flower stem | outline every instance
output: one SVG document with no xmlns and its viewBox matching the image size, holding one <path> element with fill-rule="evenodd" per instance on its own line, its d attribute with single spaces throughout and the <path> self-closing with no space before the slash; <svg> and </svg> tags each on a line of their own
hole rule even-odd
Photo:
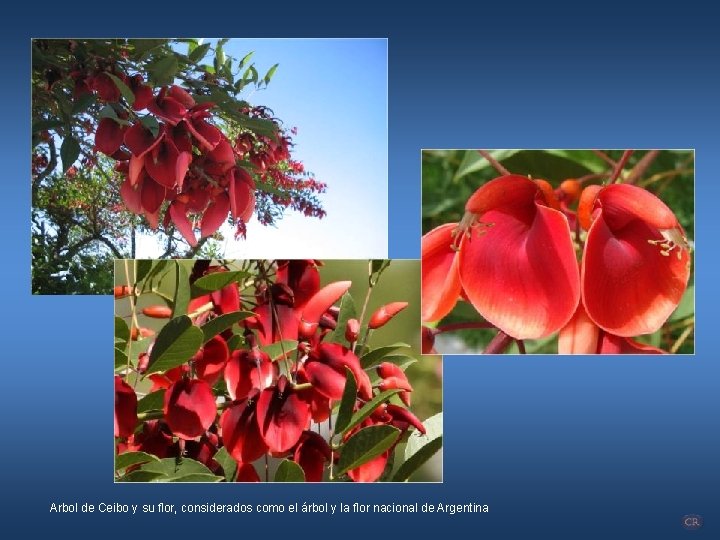
<svg viewBox="0 0 720 540">
<path fill-rule="evenodd" d="M 484 150 L 478 150 L 478 153 L 483 157 L 499 172 L 504 175 L 508 175 L 511 174 L 507 169 L 488 152 Z"/>
<path fill-rule="evenodd" d="M 615 183 L 618 179 L 622 170 L 629 158 L 632 154 L 634 150 L 625 150 L 621 158 L 617 164 L 608 183 L 611 184 Z"/>
<path fill-rule="evenodd" d="M 504 352 L 506 348 L 510 345 L 513 339 L 502 331 L 498 331 L 498 333 L 491 341 L 486 348 L 483 354 L 500 354 Z"/>
</svg>

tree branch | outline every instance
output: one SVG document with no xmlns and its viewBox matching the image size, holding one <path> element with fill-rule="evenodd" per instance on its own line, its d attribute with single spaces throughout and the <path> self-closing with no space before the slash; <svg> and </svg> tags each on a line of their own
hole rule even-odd
<svg viewBox="0 0 720 540">
<path fill-rule="evenodd" d="M 635 184 L 644 174 L 649 167 L 659 154 L 659 150 L 650 150 L 637 162 L 635 166 L 630 172 L 624 182 L 627 184 Z"/>
<path fill-rule="evenodd" d="M 498 161 L 488 152 L 484 150 L 478 150 L 478 153 L 483 157 L 499 172 L 504 175 L 510 175 L 511 173 Z"/>
</svg>

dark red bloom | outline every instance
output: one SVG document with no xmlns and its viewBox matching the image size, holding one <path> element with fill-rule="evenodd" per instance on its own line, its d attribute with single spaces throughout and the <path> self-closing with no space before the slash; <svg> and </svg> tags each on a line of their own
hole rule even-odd
<svg viewBox="0 0 720 540">
<path fill-rule="evenodd" d="M 236 474 L 236 482 L 259 482 L 261 481 L 257 472 L 251 463 L 239 463 Z"/>
<path fill-rule="evenodd" d="M 351 281 L 337 281 L 329 284 L 321 289 L 308 300 L 303 310 L 298 331 L 298 335 L 303 338 L 307 338 L 313 335 L 318 327 L 320 318 L 334 303 L 340 299 L 350 287 L 352 283 Z"/>
<path fill-rule="evenodd" d="M 229 350 L 226 341 L 220 336 L 215 336 L 207 342 L 193 358 L 193 361 L 198 378 L 205 380 L 208 384 L 213 385 L 220 379 L 229 357 Z"/>
<path fill-rule="evenodd" d="M 305 431 L 302 435 L 295 449 L 293 456 L 293 460 L 303 469 L 305 476 L 305 480 L 309 482 L 321 482 L 323 479 L 323 475 L 326 463 L 332 460 L 332 451 L 330 447 L 323 437 L 317 433 L 310 431 Z"/>
<path fill-rule="evenodd" d="M 233 351 L 232 355 L 225 368 L 224 375 L 227 388 L 231 399 L 236 400 L 245 399 L 256 391 L 264 390 L 273 384 L 278 375 L 278 367 L 265 352 L 254 349 L 250 350 Z"/>
<path fill-rule="evenodd" d="M 123 141 L 124 131 L 124 127 L 111 118 L 102 118 L 98 125 L 95 136 L 95 146 L 97 150 L 109 156 L 115 154 L 120 147 Z"/>
<path fill-rule="evenodd" d="M 261 435 L 271 452 L 286 452 L 297 443 L 310 421 L 310 409 L 308 403 L 301 398 L 284 375 L 278 379 L 274 387 L 267 388 L 260 393 L 257 404 L 257 419 Z"/>
<path fill-rule="evenodd" d="M 232 405 L 224 411 L 220 419 L 220 425 L 223 441 L 228 453 L 236 460 L 242 463 L 251 463 L 267 452 L 268 448 L 260 432 L 256 416 L 256 393 L 251 398 Z"/>
<path fill-rule="evenodd" d="M 137 397 L 134 390 L 120 377 L 115 375 L 115 422 L 114 433 L 115 437 L 127 437 L 133 434 L 137 421 Z"/>
<path fill-rule="evenodd" d="M 107 73 L 102 72 L 92 77 L 92 88 L 97 93 L 100 100 L 107 102 L 118 102 L 121 96 L 120 91 L 115 83 Z"/>
<path fill-rule="evenodd" d="M 376 371 L 382 380 L 379 385 L 381 391 L 392 389 L 403 389 L 399 396 L 405 405 L 409 407 L 411 403 L 411 393 L 413 389 L 409 382 L 405 373 L 400 367 L 390 362 L 383 362 L 377 366 Z"/>
<path fill-rule="evenodd" d="M 167 88 L 162 88 L 156 98 L 147 105 L 148 110 L 157 117 L 174 126 L 186 116 L 188 107 L 181 102 L 184 97 L 179 94 L 178 90 L 181 90 L 184 94 L 188 94 L 183 90 L 176 86 L 172 86 L 169 93 Z"/>
<path fill-rule="evenodd" d="M 352 372 L 356 380 L 359 395 L 362 399 L 369 400 L 372 396 L 372 389 L 370 380 L 367 374 L 362 368 L 356 355 L 349 349 L 337 343 L 321 343 L 311 351 L 309 357 L 304 366 L 304 370 L 314 389 L 331 400 L 341 400 L 346 382 L 346 368 Z"/>
<path fill-rule="evenodd" d="M 215 398 L 209 384 L 202 380 L 181 379 L 166 390 L 164 398 L 164 413 L 166 422 L 175 435 L 184 439 L 193 439 L 203 434 L 213 422 L 216 416 L 216 409 Z"/>
</svg>

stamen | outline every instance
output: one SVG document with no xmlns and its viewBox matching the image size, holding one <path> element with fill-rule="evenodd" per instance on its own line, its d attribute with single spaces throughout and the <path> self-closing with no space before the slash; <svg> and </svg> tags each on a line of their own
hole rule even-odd
<svg viewBox="0 0 720 540">
<path fill-rule="evenodd" d="M 678 260 L 681 260 L 683 250 L 689 251 L 689 245 L 687 239 L 679 229 L 661 229 L 659 231 L 663 238 L 662 239 L 654 240 L 649 239 L 647 240 L 649 244 L 657 246 L 661 248 L 660 252 L 662 256 L 669 256 L 672 251 L 677 250 L 676 253 Z"/>
<path fill-rule="evenodd" d="M 494 226 L 494 223 L 487 223 L 479 221 L 477 213 L 476 215 L 467 211 L 461 220 L 451 234 L 453 241 L 451 244 L 451 248 L 455 251 L 459 251 L 462 238 L 467 235 L 469 237 L 471 233 L 470 230 L 474 230 L 480 235 L 485 234 L 490 227 Z"/>
</svg>

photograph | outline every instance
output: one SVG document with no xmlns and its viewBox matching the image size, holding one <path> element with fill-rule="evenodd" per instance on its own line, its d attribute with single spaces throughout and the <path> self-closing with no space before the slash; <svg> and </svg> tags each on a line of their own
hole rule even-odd
<svg viewBox="0 0 720 540">
<path fill-rule="evenodd" d="M 421 355 L 420 306 L 420 265 L 418 260 L 318 260 L 314 259 L 270 260 L 122 260 L 115 260 L 114 479 L 119 482 L 442 482 L 442 358 Z"/>
<path fill-rule="evenodd" d="M 694 150 L 536 150 L 422 150 L 422 309 L 424 353 L 454 354 L 695 354 L 694 221 Z"/>
<path fill-rule="evenodd" d="M 109 294 L 113 282 L 113 259 L 232 258 L 320 258 L 387 257 L 388 157 L 387 38 L 290 39 L 37 39 L 31 41 L 31 200 L 32 294 Z M 347 231 L 361 231 L 350 245 L 346 239 Z"/>
</svg>

